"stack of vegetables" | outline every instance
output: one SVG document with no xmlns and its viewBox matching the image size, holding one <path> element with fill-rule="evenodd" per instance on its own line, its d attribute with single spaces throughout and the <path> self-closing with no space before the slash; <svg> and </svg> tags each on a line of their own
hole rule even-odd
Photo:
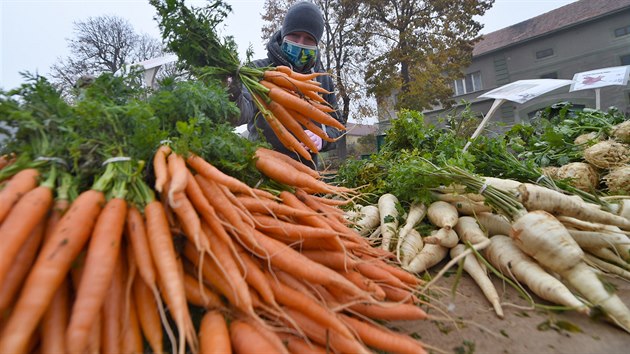
<svg viewBox="0 0 630 354">
<path fill-rule="evenodd" d="M 600 280 L 599 273 L 630 279 L 630 196 L 626 194 L 606 194 L 596 191 L 592 194 L 576 188 L 565 181 L 546 178 L 540 167 L 530 161 L 520 160 L 509 151 L 503 138 L 483 138 L 473 143 L 469 152 L 461 152 L 465 141 L 451 131 L 439 130 L 424 124 L 421 114 L 403 111 L 386 137 L 384 149 L 369 160 L 351 162 L 340 170 L 339 177 L 347 186 L 366 185 L 373 193 L 362 206 L 358 202 L 346 210 L 346 216 L 360 233 L 375 245 L 396 254 L 404 269 L 422 273 L 439 264 L 443 265 L 436 276 L 423 286 L 430 287 L 452 266 L 465 259 L 463 268 L 478 283 L 499 317 L 504 316 L 498 294 L 488 276 L 486 268 L 519 289 L 514 282 L 526 285 L 541 298 L 567 309 L 593 314 L 601 310 L 617 325 L 630 333 L 630 311 L 605 282 Z M 495 176 L 511 176 L 520 180 L 485 176 L 488 170 Z M 441 148 L 446 140 L 451 142 L 447 148 Z"/>
<path fill-rule="evenodd" d="M 373 247 L 345 223 L 339 206 L 350 202 L 358 191 L 325 183 L 316 172 L 279 153 L 240 138 L 225 122 L 238 112 L 220 83 L 164 81 L 159 90 L 150 92 L 137 85 L 138 77 L 102 75 L 70 105 L 43 77 L 31 77 L 21 88 L 0 94 L 0 116 L 9 133 L 3 136 L 0 200 L 0 237 L 2 241 L 0 268 L 0 352 L 145 352 L 144 343 L 154 352 L 169 351 L 168 343 L 179 353 L 217 350 L 223 352 L 302 352 L 309 351 L 370 352 L 370 348 L 391 352 L 423 353 L 424 343 L 382 325 L 378 321 L 427 319 L 414 290 L 422 281 L 398 267 L 393 254 Z"/>
</svg>

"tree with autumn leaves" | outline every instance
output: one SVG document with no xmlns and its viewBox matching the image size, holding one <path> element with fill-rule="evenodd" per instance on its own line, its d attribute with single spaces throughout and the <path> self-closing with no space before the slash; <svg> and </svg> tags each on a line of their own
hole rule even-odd
<svg viewBox="0 0 630 354">
<path fill-rule="evenodd" d="M 448 107 L 452 104 L 452 81 L 464 76 L 462 71 L 471 61 L 473 47 L 483 26 L 475 18 L 484 14 L 493 4 L 495 0 L 432 0 L 428 1 L 408 0 L 313 0 L 322 9 L 326 26 L 323 42 L 322 60 L 325 68 L 334 75 L 343 115 L 347 120 L 352 108 L 355 117 L 374 116 L 373 108 L 364 105 L 366 94 L 378 98 L 396 96 L 395 108 L 406 108 L 420 111 L 439 104 Z M 262 32 L 263 41 L 280 27 L 284 12 L 293 3 L 300 0 L 265 0 L 263 18 L 266 22 Z"/>
</svg>

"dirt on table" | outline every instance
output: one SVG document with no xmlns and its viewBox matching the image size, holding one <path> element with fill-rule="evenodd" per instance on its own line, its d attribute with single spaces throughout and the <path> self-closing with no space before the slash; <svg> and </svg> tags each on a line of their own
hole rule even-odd
<svg viewBox="0 0 630 354">
<path fill-rule="evenodd" d="M 457 277 L 453 273 L 448 277 L 438 280 L 430 293 L 430 303 L 446 313 L 435 310 L 427 311 L 431 316 L 440 317 L 439 321 L 394 322 L 390 324 L 403 332 L 411 334 L 425 343 L 430 353 L 451 353 L 464 354 L 481 353 L 485 354 L 552 353 L 590 354 L 595 353 L 630 353 L 630 334 L 601 318 L 597 319 L 572 311 L 555 311 L 543 309 L 533 309 L 525 299 L 513 288 L 496 277 L 491 278 L 502 300 L 504 318 L 500 319 L 472 279 L 466 273 L 459 279 L 455 296 L 451 288 Z M 630 281 L 606 277 L 605 279 L 617 287 L 617 294 L 628 307 L 630 307 Z M 533 295 L 534 301 L 538 304 L 553 305 Z M 440 269 L 439 265 L 434 269 Z"/>
</svg>

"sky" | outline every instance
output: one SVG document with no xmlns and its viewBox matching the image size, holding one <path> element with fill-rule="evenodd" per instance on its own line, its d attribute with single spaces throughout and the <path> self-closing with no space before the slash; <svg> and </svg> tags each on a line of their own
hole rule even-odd
<svg viewBox="0 0 630 354">
<path fill-rule="evenodd" d="M 153 19 L 155 12 L 147 0 L 0 0 L 0 88 L 5 90 L 18 87 L 24 81 L 20 71 L 47 75 L 51 66 L 60 59 L 68 55 L 68 39 L 74 37 L 73 22 L 84 21 L 90 17 L 113 15 L 127 19 L 133 27 L 136 33 L 144 33 L 160 38 L 157 22 Z M 232 12 L 227 18 L 221 33 L 234 36 L 242 59 L 246 49 L 251 45 L 254 51 L 254 59 L 266 56 L 260 32 L 263 22 L 261 18 L 264 0 L 226 0 L 232 7 Z M 577 0 L 495 0 L 493 7 L 478 19 L 484 26 L 481 33 L 488 33 L 523 21 L 576 1 Z M 202 0 L 193 0 L 188 2 L 192 6 L 202 7 L 208 1 Z"/>
</svg>

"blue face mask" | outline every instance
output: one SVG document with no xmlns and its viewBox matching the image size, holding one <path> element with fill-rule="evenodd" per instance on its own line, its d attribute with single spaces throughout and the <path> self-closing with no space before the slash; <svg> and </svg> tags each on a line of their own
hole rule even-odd
<svg viewBox="0 0 630 354">
<path fill-rule="evenodd" d="M 294 69 L 301 70 L 305 68 L 312 67 L 317 59 L 318 50 L 318 46 L 312 46 L 300 44 L 284 39 L 281 48 L 287 59 L 293 66 Z"/>
</svg>

